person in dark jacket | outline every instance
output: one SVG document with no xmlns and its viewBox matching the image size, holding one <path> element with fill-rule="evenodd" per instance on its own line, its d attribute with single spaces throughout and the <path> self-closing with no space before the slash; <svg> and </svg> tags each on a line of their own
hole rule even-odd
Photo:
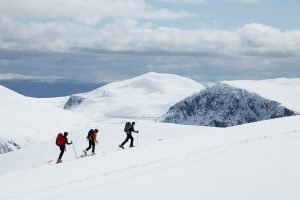
<svg viewBox="0 0 300 200">
<path fill-rule="evenodd" d="M 132 135 L 132 132 L 138 133 L 139 132 L 137 129 L 137 132 L 134 128 L 135 124 L 135 122 L 132 122 L 128 128 L 125 126 L 125 130 L 123 131 L 125 131 L 127 136 L 124 142 L 120 145 L 118 146 L 123 149 L 124 149 L 124 146 L 128 141 L 130 138 L 130 148 L 135 146 L 133 145 L 134 139 Z"/>
<path fill-rule="evenodd" d="M 97 138 L 98 129 L 93 130 L 92 128 L 88 133 L 87 140 L 88 138 L 89 144 L 88 148 L 83 151 L 85 155 L 87 155 L 87 151 L 91 149 L 92 147 L 92 155 L 96 154 L 95 153 L 95 143 L 99 144 L 98 143 Z"/>
<path fill-rule="evenodd" d="M 68 132 L 64 132 L 64 138 L 63 136 L 64 142 L 63 140 L 63 145 L 59 146 L 59 147 L 61 151 L 59 155 L 59 157 L 57 161 L 57 163 L 61 163 L 62 161 L 62 157 L 64 153 L 66 150 L 66 144 L 68 145 L 72 144 L 72 140 L 69 144 L 68 140 L 67 135 L 68 137 Z"/>
</svg>

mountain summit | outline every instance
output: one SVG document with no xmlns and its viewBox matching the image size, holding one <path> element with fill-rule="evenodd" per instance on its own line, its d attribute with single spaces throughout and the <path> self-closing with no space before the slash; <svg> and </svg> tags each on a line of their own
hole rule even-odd
<svg viewBox="0 0 300 200">
<path fill-rule="evenodd" d="M 296 115 L 295 112 L 282 106 L 278 102 L 266 99 L 254 93 L 251 93 L 243 89 L 236 88 L 226 84 L 220 83 L 187 98 L 171 107 L 167 113 L 162 117 L 161 121 L 180 124 L 195 125 L 200 125 L 216 127 L 226 127 L 264 120 L 288 116 Z"/>
<path fill-rule="evenodd" d="M 170 106 L 190 95 L 205 88 L 199 83 L 188 78 L 176 75 L 150 72 L 124 81 L 114 82 L 106 85 L 90 92 L 81 94 L 73 95 L 66 101 L 64 107 L 72 111 L 81 113 L 89 117 L 97 119 L 108 117 L 119 118 L 152 119 L 157 119 L 168 110 Z"/>
</svg>

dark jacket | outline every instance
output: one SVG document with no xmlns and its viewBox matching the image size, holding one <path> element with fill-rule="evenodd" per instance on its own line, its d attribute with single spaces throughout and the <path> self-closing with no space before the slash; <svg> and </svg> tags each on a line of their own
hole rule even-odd
<svg viewBox="0 0 300 200">
<path fill-rule="evenodd" d="M 132 132 L 138 133 L 139 132 L 134 129 L 134 125 L 131 125 L 131 126 L 128 132 L 129 132 L 130 135 Z"/>
<path fill-rule="evenodd" d="M 64 145 L 67 144 L 67 145 L 71 145 L 73 143 L 69 143 L 68 140 L 68 139 L 65 135 L 64 137 Z"/>
</svg>

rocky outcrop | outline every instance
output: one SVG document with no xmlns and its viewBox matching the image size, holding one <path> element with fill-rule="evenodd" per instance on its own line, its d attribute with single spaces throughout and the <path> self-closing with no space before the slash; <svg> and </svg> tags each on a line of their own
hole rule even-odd
<svg viewBox="0 0 300 200">
<path fill-rule="evenodd" d="M 278 102 L 266 99 L 254 93 L 251 93 L 245 90 L 233 87 L 229 85 L 220 83 L 213 86 L 187 98 L 171 107 L 167 113 L 159 121 L 165 122 L 190 125 L 199 125 L 217 127 L 227 127 L 237 125 L 264 120 L 296 115 L 297 113 L 289 109 L 282 106 Z"/>
</svg>

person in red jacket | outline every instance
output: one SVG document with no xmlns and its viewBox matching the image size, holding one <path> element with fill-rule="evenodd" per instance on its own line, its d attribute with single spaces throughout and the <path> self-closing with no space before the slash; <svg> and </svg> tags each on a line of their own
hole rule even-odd
<svg viewBox="0 0 300 200">
<path fill-rule="evenodd" d="M 68 137 L 68 132 L 64 132 L 62 140 L 62 144 L 60 146 L 59 144 L 60 151 L 61 151 L 57 160 L 57 163 L 61 163 L 62 161 L 62 157 L 64 153 L 66 150 L 66 144 L 68 145 L 72 144 L 72 140 L 69 144 L 68 140 L 67 135 Z"/>
</svg>

